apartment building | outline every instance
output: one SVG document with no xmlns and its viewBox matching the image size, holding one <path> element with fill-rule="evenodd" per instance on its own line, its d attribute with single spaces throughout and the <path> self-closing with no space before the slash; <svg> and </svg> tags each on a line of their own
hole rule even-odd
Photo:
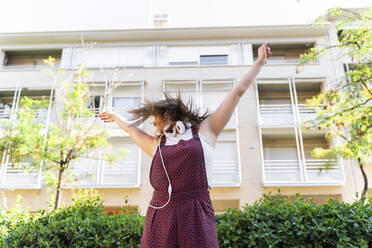
<svg viewBox="0 0 372 248">
<path fill-rule="evenodd" d="M 60 95 L 51 86 L 52 79 L 40 70 L 44 67 L 42 60 L 50 56 L 54 57 L 58 66 L 71 72 L 82 62 L 91 73 L 90 86 L 95 95 L 90 104 L 94 112 L 100 107 L 105 89 L 106 72 L 116 69 L 121 83 L 114 91 L 107 107 L 127 117 L 126 109 L 138 106 L 145 99 L 161 99 L 163 89 L 172 92 L 180 90 L 186 99 L 191 97 L 199 107 L 215 109 L 229 91 L 249 70 L 256 60 L 258 47 L 265 41 L 271 41 L 272 56 L 251 86 L 242 97 L 230 121 L 218 138 L 213 165 L 210 171 L 211 199 L 217 215 L 227 208 L 241 208 L 246 204 L 251 204 L 266 192 L 276 192 L 279 187 L 283 195 L 292 196 L 298 192 L 305 197 L 313 197 L 317 203 L 325 202 L 328 197 L 349 202 L 355 201 L 355 192 L 361 192 L 363 180 L 356 162 L 340 158 L 330 162 L 334 165 L 328 170 L 322 170 L 327 160 L 311 157 L 311 150 L 317 146 L 328 147 L 338 143 L 337 139 L 327 140 L 322 130 L 301 130 L 301 122 L 315 117 L 315 110 L 306 106 L 306 100 L 329 88 L 343 76 L 349 62 L 342 60 L 334 60 L 330 57 L 321 57 L 313 63 L 305 66 L 301 72 L 297 73 L 295 64 L 300 54 L 315 45 L 324 46 L 337 39 L 337 33 L 333 25 L 314 27 L 306 25 L 248 26 L 175 28 L 158 28 L 93 31 L 70 31 L 0 34 L 1 63 L 0 74 L 0 118 L 9 118 L 9 109 L 17 110 L 22 96 L 28 96 L 36 99 L 45 96 L 54 104 Z M 65 185 L 61 201 L 70 204 L 73 189 L 84 187 L 95 187 L 102 196 L 107 212 L 114 213 L 123 205 L 127 195 L 129 207 L 137 207 L 144 216 L 154 188 L 149 183 L 149 173 L 152 158 L 140 150 L 127 134 L 114 124 L 101 122 L 102 127 L 110 130 L 110 139 L 114 149 L 129 148 L 128 156 L 113 169 L 103 160 L 91 160 L 83 157 L 70 166 L 76 175 L 91 174 L 95 176 L 84 178 L 79 185 Z M 25 204 L 33 211 L 46 207 L 49 196 L 40 171 L 26 172 L 10 163 L 7 152 L 3 150 L 0 177 L 0 186 L 8 200 L 7 205 L 11 206 L 15 201 L 17 194 L 22 194 Z M 52 107 L 40 111 L 39 120 L 45 123 L 54 121 Z M 140 127 L 154 135 L 155 130 L 149 119 Z M 93 47 L 82 47 L 81 36 L 86 42 L 97 42 Z M 372 178 L 372 170 L 367 167 L 369 177 Z"/>
</svg>

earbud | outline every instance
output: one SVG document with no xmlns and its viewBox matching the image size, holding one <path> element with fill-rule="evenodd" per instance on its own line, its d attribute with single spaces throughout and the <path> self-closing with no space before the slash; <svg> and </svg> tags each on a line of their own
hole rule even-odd
<svg viewBox="0 0 372 248">
<path fill-rule="evenodd" d="M 177 121 L 176 124 L 177 132 L 182 134 L 183 133 L 185 132 L 185 126 L 182 121 Z"/>
<path fill-rule="evenodd" d="M 176 129 L 173 127 L 171 132 L 166 131 L 169 129 L 170 125 L 166 125 L 163 130 L 163 133 L 170 134 L 171 134 L 175 135 Z"/>
</svg>

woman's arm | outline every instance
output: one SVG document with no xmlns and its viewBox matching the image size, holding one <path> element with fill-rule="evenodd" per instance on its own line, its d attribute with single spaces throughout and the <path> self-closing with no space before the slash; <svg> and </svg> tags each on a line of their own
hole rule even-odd
<svg viewBox="0 0 372 248">
<path fill-rule="evenodd" d="M 259 47 L 258 52 L 259 57 L 256 62 L 253 66 L 234 87 L 223 100 L 214 113 L 205 119 L 200 125 L 199 131 L 210 143 L 214 148 L 216 143 L 217 138 L 229 121 L 235 109 L 240 98 L 243 94 L 249 87 L 254 81 L 256 77 L 261 70 L 265 63 L 266 58 L 271 56 L 270 46 L 268 48 L 269 42 L 265 42 L 264 44 Z"/>
<path fill-rule="evenodd" d="M 155 137 L 148 134 L 141 129 L 135 126 L 130 126 L 129 124 L 124 118 L 117 114 L 113 112 L 109 111 L 106 111 L 101 113 L 97 116 L 99 117 L 106 122 L 115 122 L 122 130 L 126 131 L 138 146 L 147 154 L 151 157 L 153 157 L 158 141 Z"/>
</svg>

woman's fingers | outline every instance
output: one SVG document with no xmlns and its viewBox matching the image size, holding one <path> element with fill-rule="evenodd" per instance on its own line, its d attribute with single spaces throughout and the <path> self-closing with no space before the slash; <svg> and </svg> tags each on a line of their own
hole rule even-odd
<svg viewBox="0 0 372 248">
<path fill-rule="evenodd" d="M 106 111 L 105 112 L 99 113 L 98 116 L 99 117 L 105 122 L 114 122 L 115 113 L 114 112 Z"/>
</svg>

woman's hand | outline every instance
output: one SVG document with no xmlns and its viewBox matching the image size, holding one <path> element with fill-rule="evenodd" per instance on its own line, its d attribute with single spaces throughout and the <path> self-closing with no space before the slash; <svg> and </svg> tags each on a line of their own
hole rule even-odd
<svg viewBox="0 0 372 248">
<path fill-rule="evenodd" d="M 158 138 L 156 138 L 146 133 L 141 129 L 135 126 L 130 126 L 130 124 L 125 118 L 114 112 L 110 111 L 105 111 L 103 112 L 98 114 L 98 118 L 99 117 L 105 122 L 114 122 L 123 130 L 129 134 L 129 135 L 140 148 L 147 154 L 152 158 L 157 148 L 158 142 Z"/>
<path fill-rule="evenodd" d="M 105 122 L 115 122 L 118 118 L 118 114 L 114 112 L 110 111 L 106 111 L 99 113 L 98 116 L 99 117 Z"/>
<path fill-rule="evenodd" d="M 271 50 L 269 46 L 270 44 L 270 42 L 265 42 L 265 43 L 261 45 L 258 49 L 258 57 L 257 62 L 264 64 L 268 63 L 267 62 L 267 58 L 271 56 Z"/>
</svg>

